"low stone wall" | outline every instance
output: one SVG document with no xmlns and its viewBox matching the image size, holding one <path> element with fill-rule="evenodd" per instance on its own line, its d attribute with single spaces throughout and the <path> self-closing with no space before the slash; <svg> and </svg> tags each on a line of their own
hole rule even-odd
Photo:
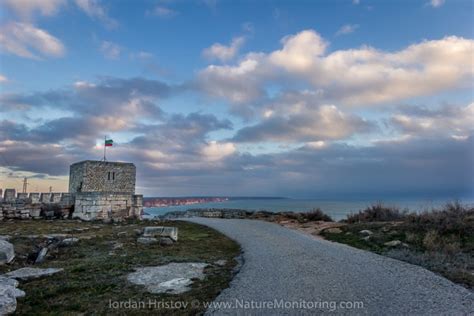
<svg viewBox="0 0 474 316">
<path fill-rule="evenodd" d="M 16 193 L 16 189 L 6 189 L 4 194 L 2 197 L 2 189 L 0 189 L 0 203 L 21 203 L 38 204 L 38 203 L 45 204 L 57 204 L 61 203 L 66 204 L 73 204 L 74 200 L 74 195 L 67 193 Z"/>
<path fill-rule="evenodd" d="M 59 218 L 78 218 L 84 220 L 113 220 L 117 221 L 127 218 L 141 218 L 143 211 L 143 196 L 126 193 L 88 192 L 79 192 L 75 194 L 65 193 L 16 193 L 14 189 L 6 189 L 3 198 L 0 194 L 0 220 L 7 219 L 35 219 L 44 218 L 48 219 Z"/>
<path fill-rule="evenodd" d="M 74 207 L 74 197 L 67 193 L 16 193 L 15 189 L 6 189 L 3 197 L 0 197 L 0 220 L 7 219 L 37 219 L 44 218 L 48 219 L 59 218 L 67 218 L 71 217 Z"/>
<path fill-rule="evenodd" d="M 73 212 L 74 208 L 73 204 L 53 203 L 32 203 L 20 201 L 13 202 L 4 202 L 0 203 L 0 220 L 5 219 L 38 219 L 42 218 L 49 219 L 61 219 L 70 218 Z"/>
<path fill-rule="evenodd" d="M 140 218 L 143 210 L 143 196 L 139 195 L 132 195 L 128 193 L 87 192 L 79 192 L 75 194 L 75 209 L 74 216 L 83 220 L 93 220 L 97 219 L 108 220 L 119 220 L 129 218 Z"/>
<path fill-rule="evenodd" d="M 9 219 L 37 219 L 41 218 L 41 204 L 37 204 L 15 203 L 2 203 L 0 206 L 0 218 Z"/>
</svg>

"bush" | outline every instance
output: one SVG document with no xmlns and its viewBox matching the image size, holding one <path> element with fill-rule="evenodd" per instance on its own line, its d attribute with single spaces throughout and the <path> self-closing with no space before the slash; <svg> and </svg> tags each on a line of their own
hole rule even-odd
<svg viewBox="0 0 474 316">
<path fill-rule="evenodd" d="M 435 250 L 439 247 L 440 243 L 440 238 L 437 232 L 432 230 L 425 234 L 424 238 L 423 239 L 423 245 L 426 249 L 431 251 Z"/>
<path fill-rule="evenodd" d="M 366 222 L 396 221 L 400 221 L 405 219 L 409 213 L 406 210 L 402 211 L 396 208 L 390 207 L 385 207 L 383 204 L 379 203 L 371 206 L 357 213 L 348 215 L 345 221 L 349 223 Z"/>
<path fill-rule="evenodd" d="M 300 214 L 299 213 L 291 212 L 283 212 L 285 213 L 281 213 L 281 215 L 291 220 L 298 220 L 300 218 Z"/>
<path fill-rule="evenodd" d="M 330 216 L 324 213 L 321 209 L 317 208 L 305 213 L 301 213 L 306 220 L 309 221 L 321 221 L 332 222 L 333 220 Z"/>
<path fill-rule="evenodd" d="M 333 221 L 331 217 L 324 213 L 321 209 L 317 208 L 307 212 L 285 212 L 279 213 L 283 218 L 291 220 L 295 220 L 301 223 L 309 222 L 314 221 L 324 221 L 331 222 Z"/>
<path fill-rule="evenodd" d="M 472 235 L 474 234 L 474 208 L 470 208 L 459 203 L 447 203 L 441 210 L 433 210 L 430 212 L 426 212 L 418 214 L 411 214 L 408 216 L 406 221 L 412 230 L 421 231 L 435 231 L 437 234 L 442 235 L 456 234 L 460 237 Z"/>
</svg>

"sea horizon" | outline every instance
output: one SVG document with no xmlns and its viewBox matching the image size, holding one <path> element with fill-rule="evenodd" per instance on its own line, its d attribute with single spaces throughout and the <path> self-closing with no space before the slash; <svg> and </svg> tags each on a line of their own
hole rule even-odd
<svg viewBox="0 0 474 316">
<path fill-rule="evenodd" d="M 417 212 L 430 211 L 443 206 L 447 203 L 458 202 L 464 205 L 474 205 L 474 198 L 388 198 L 382 199 L 372 198 L 348 198 L 344 199 L 318 198 L 262 197 L 243 197 L 240 199 L 236 197 L 230 197 L 227 201 L 199 203 L 184 205 L 179 205 L 155 207 L 146 207 L 144 212 L 152 216 L 156 216 L 163 215 L 169 212 L 184 211 L 191 209 L 202 208 L 240 209 L 249 211 L 294 212 L 307 212 L 312 210 L 318 208 L 330 216 L 335 220 L 340 220 L 346 217 L 346 215 L 357 212 L 375 204 L 380 203 L 388 207 L 394 207 L 411 212 Z M 224 198 L 226 196 L 216 196 Z M 184 198 L 182 197 L 173 197 L 176 198 Z"/>
</svg>

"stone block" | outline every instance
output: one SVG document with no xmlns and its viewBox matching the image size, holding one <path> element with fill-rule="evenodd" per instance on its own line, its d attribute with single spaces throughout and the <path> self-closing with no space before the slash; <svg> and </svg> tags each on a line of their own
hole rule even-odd
<svg viewBox="0 0 474 316">
<path fill-rule="evenodd" d="M 153 237 L 139 237 L 137 240 L 138 243 L 149 245 L 150 244 L 158 243 L 158 239 Z"/>
<path fill-rule="evenodd" d="M 67 206 L 69 207 L 73 205 L 74 205 L 74 195 L 67 193 L 63 193 L 61 196 L 60 204 L 63 206 Z"/>
<path fill-rule="evenodd" d="M 39 203 L 40 201 L 40 193 L 31 193 L 29 194 L 29 198 L 31 202 L 32 203 Z"/>
<path fill-rule="evenodd" d="M 27 202 L 31 201 L 29 199 L 28 193 L 18 193 L 17 196 L 17 201 L 20 202 Z"/>
<path fill-rule="evenodd" d="M 41 210 L 40 208 L 31 208 L 29 211 L 29 213 L 30 217 L 35 218 L 40 218 Z"/>
<path fill-rule="evenodd" d="M 54 203 L 59 203 L 61 201 L 61 197 L 62 193 L 52 193 L 51 196 L 51 202 Z"/>
<path fill-rule="evenodd" d="M 178 228 L 176 227 L 155 226 L 149 226 L 151 227 L 145 227 L 144 229 L 143 236 L 146 237 L 153 237 L 157 236 L 162 237 L 167 237 L 173 240 L 174 241 L 178 241 Z"/>
<path fill-rule="evenodd" d="M 40 196 L 40 201 L 41 203 L 45 203 L 47 204 L 51 203 L 52 198 L 52 194 L 50 193 L 41 193 Z"/>
<path fill-rule="evenodd" d="M 8 263 L 12 261 L 13 260 L 15 256 L 14 247 L 12 244 L 5 240 L 0 240 L 0 264 Z"/>
<path fill-rule="evenodd" d="M 4 197 L 4 201 L 8 203 L 14 202 L 16 199 L 16 190 L 14 189 L 5 189 Z"/>
</svg>

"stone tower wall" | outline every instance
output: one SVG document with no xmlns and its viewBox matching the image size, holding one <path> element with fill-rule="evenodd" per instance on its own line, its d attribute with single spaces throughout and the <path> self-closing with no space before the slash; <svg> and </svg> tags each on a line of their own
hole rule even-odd
<svg viewBox="0 0 474 316">
<path fill-rule="evenodd" d="M 130 163 L 95 161 L 84 161 L 71 165 L 70 171 L 69 193 L 84 192 L 101 192 L 124 193 L 135 194 L 136 168 L 134 164 Z"/>
</svg>

